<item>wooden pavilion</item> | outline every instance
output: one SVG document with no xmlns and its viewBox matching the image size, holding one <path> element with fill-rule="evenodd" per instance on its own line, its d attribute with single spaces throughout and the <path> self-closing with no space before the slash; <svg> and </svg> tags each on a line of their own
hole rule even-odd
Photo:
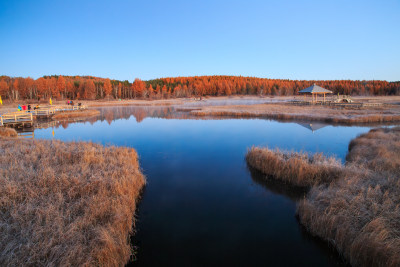
<svg viewBox="0 0 400 267">
<path fill-rule="evenodd" d="M 313 85 L 300 91 L 299 92 L 299 93 L 304 94 L 311 94 L 312 98 L 312 103 L 317 102 L 317 96 L 319 95 L 323 95 L 323 102 L 325 102 L 325 95 L 327 94 L 331 94 L 334 92 L 330 91 L 315 84 Z"/>
</svg>

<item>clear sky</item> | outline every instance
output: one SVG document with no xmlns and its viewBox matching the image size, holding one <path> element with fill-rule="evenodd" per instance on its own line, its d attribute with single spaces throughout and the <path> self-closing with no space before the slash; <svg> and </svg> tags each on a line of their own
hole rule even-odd
<svg viewBox="0 0 400 267">
<path fill-rule="evenodd" d="M 76 1 L 72 0 L 56 1 L 34 1 L 0 0 L 0 74 L 36 78 L 45 75 L 57 74 L 68 75 L 90 75 L 131 81 L 136 77 L 146 80 L 161 77 L 207 75 L 235 75 L 289 79 L 313 79 L 322 80 L 333 79 L 379 80 L 400 81 L 400 0 L 352 1 L 348 0 L 316 1 L 269 1 L 255 0 L 237 1 L 233 0 L 213 1 L 206 0 L 190 1 Z"/>
</svg>

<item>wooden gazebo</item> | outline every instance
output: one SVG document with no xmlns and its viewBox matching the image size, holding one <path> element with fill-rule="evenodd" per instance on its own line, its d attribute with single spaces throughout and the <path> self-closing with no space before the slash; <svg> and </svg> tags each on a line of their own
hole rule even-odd
<svg viewBox="0 0 400 267">
<path fill-rule="evenodd" d="M 313 103 L 317 101 L 317 96 L 319 95 L 323 95 L 324 103 L 325 101 L 325 95 L 327 94 L 331 94 L 334 92 L 330 91 L 315 84 L 298 92 L 301 94 L 311 94 Z"/>
</svg>

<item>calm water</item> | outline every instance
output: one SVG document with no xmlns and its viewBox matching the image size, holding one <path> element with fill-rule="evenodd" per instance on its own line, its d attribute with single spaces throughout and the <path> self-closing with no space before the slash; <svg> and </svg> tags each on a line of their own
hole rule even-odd
<svg viewBox="0 0 400 267">
<path fill-rule="evenodd" d="M 140 165 L 148 180 L 137 214 L 137 232 L 133 239 L 136 250 L 136 260 L 130 264 L 134 266 L 158 266 L 162 265 L 185 266 L 219 266 L 223 265 L 238 266 L 339 266 L 343 263 L 331 248 L 307 234 L 298 223 L 295 217 L 296 201 L 305 194 L 273 181 L 265 181 L 259 173 L 248 169 L 244 157 L 248 148 L 252 146 L 266 146 L 299 151 L 324 152 L 344 160 L 349 141 L 358 135 L 368 131 L 370 127 L 335 127 L 331 125 L 287 123 L 256 119 L 231 119 L 197 120 L 189 117 L 184 113 L 175 112 L 173 107 L 157 108 L 108 107 L 101 109 L 102 115 L 87 122 L 62 123 L 53 128 L 35 129 L 35 138 L 49 139 L 54 138 L 66 141 L 77 140 L 88 140 L 108 145 L 127 146 L 135 148 L 140 156 Z"/>
</svg>

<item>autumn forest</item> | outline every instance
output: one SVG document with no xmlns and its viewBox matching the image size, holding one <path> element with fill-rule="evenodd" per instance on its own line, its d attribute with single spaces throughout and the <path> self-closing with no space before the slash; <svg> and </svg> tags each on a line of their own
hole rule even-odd
<svg viewBox="0 0 400 267">
<path fill-rule="evenodd" d="M 5 76 L 0 76 L 0 97 L 13 101 L 18 100 L 36 100 L 52 98 L 57 99 L 84 99 L 88 100 L 103 99 L 131 99 L 135 98 L 144 99 L 156 99 L 211 96 L 248 95 L 273 95 L 286 96 L 295 95 L 298 91 L 315 83 L 336 93 L 351 95 L 400 95 L 400 82 L 374 81 L 355 81 L 349 80 L 315 81 L 272 79 L 236 76 L 204 76 L 165 78 L 143 81 L 136 78 L 134 82 L 114 80 L 89 76 L 69 76 L 54 75 L 50 76 L 44 76 L 35 80 L 31 78 L 17 78 Z"/>
</svg>

